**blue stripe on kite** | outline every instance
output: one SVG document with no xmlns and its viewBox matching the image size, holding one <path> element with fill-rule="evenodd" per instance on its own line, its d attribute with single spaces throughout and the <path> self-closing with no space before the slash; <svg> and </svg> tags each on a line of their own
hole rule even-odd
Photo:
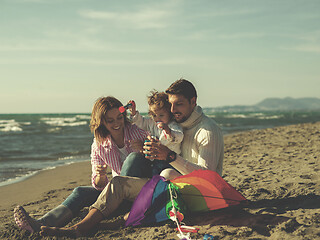
<svg viewBox="0 0 320 240">
<path fill-rule="evenodd" d="M 151 206 L 145 213 L 145 218 L 140 222 L 146 224 L 147 224 L 151 222 L 159 222 L 163 221 L 168 220 L 168 217 L 166 213 L 166 203 L 168 199 L 167 194 L 168 183 L 160 179 L 155 188 L 153 194 L 152 199 Z"/>
<path fill-rule="evenodd" d="M 159 222 L 163 221 L 168 220 L 168 217 L 166 213 L 166 204 L 162 204 L 165 203 L 167 203 L 168 199 L 168 183 L 160 180 L 156 187 L 153 195 L 152 204 L 158 205 L 162 205 L 163 207 L 155 214 L 156 222 Z"/>
<path fill-rule="evenodd" d="M 132 206 L 129 216 L 124 226 L 128 226 L 132 225 L 133 226 L 141 224 L 142 222 L 145 218 L 146 212 L 148 212 L 149 208 L 152 204 L 152 199 L 155 186 L 157 185 L 159 181 L 164 181 L 161 179 L 165 179 L 160 176 L 161 175 L 156 175 L 145 184 L 142 188 L 135 201 Z"/>
</svg>

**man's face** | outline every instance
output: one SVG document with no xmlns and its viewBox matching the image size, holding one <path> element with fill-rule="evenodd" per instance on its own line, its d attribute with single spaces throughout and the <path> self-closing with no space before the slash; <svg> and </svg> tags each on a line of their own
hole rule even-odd
<svg viewBox="0 0 320 240">
<path fill-rule="evenodd" d="M 190 100 L 190 101 L 182 95 L 178 94 L 169 94 L 168 97 L 168 99 L 171 104 L 171 111 L 176 121 L 176 122 L 181 123 L 185 121 L 189 118 L 193 111 L 195 106 L 196 106 L 196 99 L 195 97 Z"/>
</svg>

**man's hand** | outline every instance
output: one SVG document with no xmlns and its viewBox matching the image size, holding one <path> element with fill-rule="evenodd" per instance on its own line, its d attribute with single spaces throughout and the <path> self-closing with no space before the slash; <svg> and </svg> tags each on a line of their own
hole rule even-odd
<svg viewBox="0 0 320 240">
<path fill-rule="evenodd" d="M 150 142 L 145 142 L 143 147 L 144 151 L 142 152 L 146 155 L 147 154 L 149 155 L 145 157 L 148 159 L 153 159 L 162 160 L 166 160 L 168 154 L 171 150 L 167 147 L 161 144 L 158 139 L 154 139 L 149 136 L 148 135 L 148 140 L 149 138 Z"/>
</svg>

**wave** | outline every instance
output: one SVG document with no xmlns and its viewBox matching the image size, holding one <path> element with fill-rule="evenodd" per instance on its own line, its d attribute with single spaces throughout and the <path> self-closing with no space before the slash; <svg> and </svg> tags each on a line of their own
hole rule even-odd
<svg viewBox="0 0 320 240">
<path fill-rule="evenodd" d="M 89 115 L 78 115 L 74 116 L 80 119 L 84 119 L 89 120 L 91 119 L 91 116 Z"/>
<path fill-rule="evenodd" d="M 78 116 L 86 116 L 84 115 L 78 115 L 74 117 L 44 117 L 39 120 L 43 121 L 45 124 L 58 127 L 63 127 L 67 126 L 72 127 L 76 126 L 87 125 L 88 123 L 87 121 L 83 121 L 84 118 Z"/>
<path fill-rule="evenodd" d="M 230 115 L 226 115 L 225 118 L 247 118 L 249 117 L 243 114 L 232 114 Z"/>
<path fill-rule="evenodd" d="M 11 178 L 5 180 L 0 182 L 0 187 L 15 183 L 23 181 L 33 176 L 39 172 L 40 171 L 30 171 L 30 172 L 24 175 L 20 176 L 18 176 Z"/>
<path fill-rule="evenodd" d="M 85 150 L 70 152 L 64 151 L 66 152 L 62 152 L 47 154 L 41 154 L 29 155 L 31 154 L 26 152 L 24 153 L 11 151 L 9 155 L 4 156 L 0 156 L 0 162 L 1 164 L 6 163 L 19 161 L 24 163 L 22 164 L 26 164 L 26 162 L 43 162 L 47 161 L 54 162 L 58 162 L 62 160 L 68 160 L 82 158 L 86 158 L 90 157 L 90 149 L 88 148 L 89 149 Z"/>
<path fill-rule="evenodd" d="M 7 164 L 2 164 L 2 167 L 0 173 L 0 187 L 25 180 L 41 171 L 52 169 L 53 169 L 59 166 L 73 164 L 71 163 L 79 162 L 88 161 L 91 159 L 90 158 L 82 156 L 83 157 L 61 159 L 60 161 L 53 161 L 55 162 L 49 161 L 34 162 L 32 161 L 28 162 L 20 161 L 22 162 L 17 162 L 13 165 L 9 163 Z"/>
<path fill-rule="evenodd" d="M 13 119 L 9 120 L 0 120 L 0 131 L 5 132 L 20 132 L 24 130 L 22 129 L 20 124 Z"/>
<path fill-rule="evenodd" d="M 281 115 L 275 115 L 271 116 L 266 116 L 256 117 L 259 119 L 267 119 L 265 120 L 274 119 L 278 119 L 284 117 Z"/>
<path fill-rule="evenodd" d="M 277 119 L 282 118 L 285 116 L 282 114 L 276 114 L 258 113 L 226 113 L 222 114 L 210 114 L 209 117 L 213 118 L 236 119 L 266 119 L 264 120 L 273 119 Z"/>
<path fill-rule="evenodd" d="M 48 133 L 57 133 L 61 131 L 63 129 L 60 127 L 52 127 L 54 128 L 49 128 L 45 131 Z"/>
</svg>

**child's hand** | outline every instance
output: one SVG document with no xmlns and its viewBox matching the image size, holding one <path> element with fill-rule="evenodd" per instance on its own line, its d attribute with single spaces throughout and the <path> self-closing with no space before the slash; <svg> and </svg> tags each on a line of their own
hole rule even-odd
<svg viewBox="0 0 320 240">
<path fill-rule="evenodd" d="M 171 135 L 171 131 L 167 124 L 166 124 L 162 122 L 157 122 L 157 126 L 159 129 L 163 129 L 166 133 L 166 134 Z"/>
<path fill-rule="evenodd" d="M 127 103 L 129 104 L 130 103 L 133 105 L 128 108 L 130 111 L 132 116 L 134 116 L 136 113 L 136 105 L 134 101 L 135 100 L 131 100 Z"/>
</svg>

